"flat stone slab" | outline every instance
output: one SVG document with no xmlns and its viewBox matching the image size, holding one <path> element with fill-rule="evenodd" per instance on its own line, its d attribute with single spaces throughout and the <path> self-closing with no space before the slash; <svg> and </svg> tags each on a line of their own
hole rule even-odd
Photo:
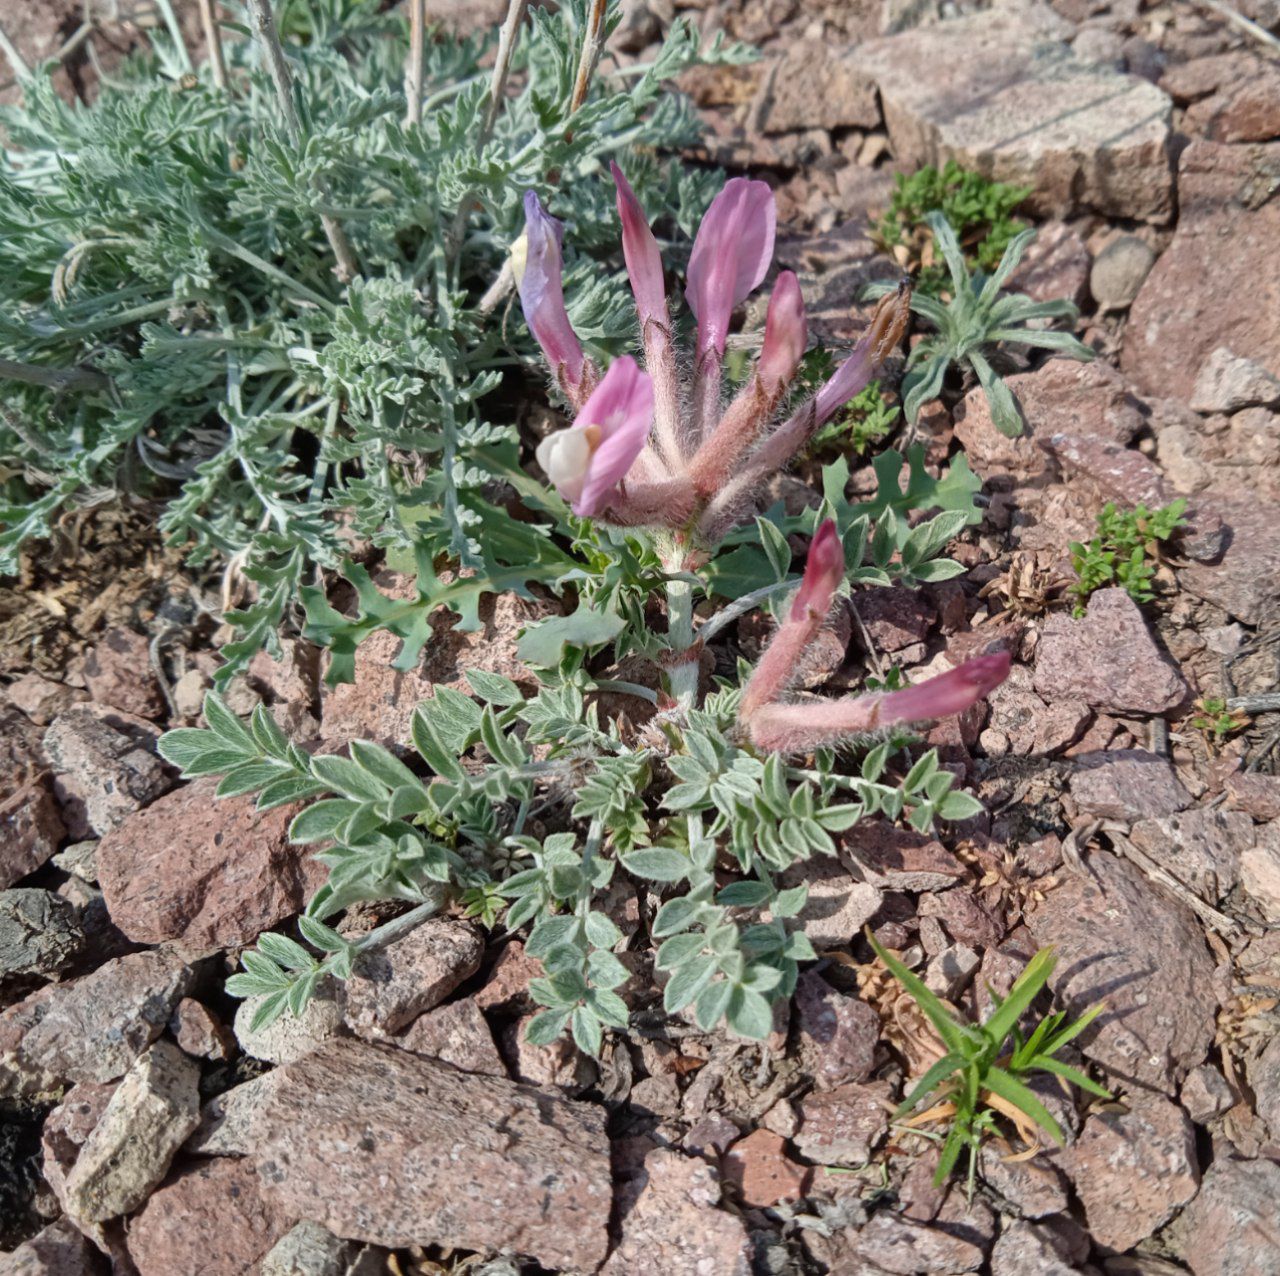
<svg viewBox="0 0 1280 1276">
<path fill-rule="evenodd" d="M 896 163 L 908 171 L 926 163 L 941 166 L 950 158 L 993 179 L 1033 188 L 1028 203 L 1039 214 L 1067 217 L 1088 209 L 1117 217 L 1166 222 L 1173 212 L 1172 167 L 1168 149 L 1172 106 L 1169 96 L 1146 80 L 1077 59 L 1063 41 L 1073 28 L 1044 5 L 1029 5 L 1021 9 L 993 8 L 865 43 L 851 55 L 854 66 L 876 83 Z"/>
<path fill-rule="evenodd" d="M 257 1162 L 265 1193 L 285 1213 L 317 1221 L 339 1236 L 393 1247 L 434 1244 L 487 1252 L 503 1250 L 527 1255 L 546 1267 L 593 1273 L 606 1257 L 613 1184 L 603 1108 L 571 1101 L 490 1076 L 474 1076 L 394 1046 L 340 1038 L 284 1069 L 286 1079 L 270 1098 L 259 1123 Z"/>
</svg>

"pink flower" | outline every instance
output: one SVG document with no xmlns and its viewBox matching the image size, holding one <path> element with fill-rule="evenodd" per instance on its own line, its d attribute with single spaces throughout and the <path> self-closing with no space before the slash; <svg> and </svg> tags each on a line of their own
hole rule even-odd
<svg viewBox="0 0 1280 1276">
<path fill-rule="evenodd" d="M 807 327 L 805 307 L 796 275 L 789 270 L 778 274 L 770 299 L 758 372 L 768 394 L 772 397 L 780 393 L 792 380 L 803 356 L 807 342 Z"/>
<path fill-rule="evenodd" d="M 772 260 L 776 223 L 776 209 L 772 192 L 765 182 L 736 178 L 730 180 L 714 199 L 698 230 L 688 268 L 686 298 L 698 322 L 696 355 L 700 363 L 706 353 L 713 350 L 718 358 L 723 355 L 733 309 L 760 284 Z"/>
<path fill-rule="evenodd" d="M 739 717 L 744 721 L 751 720 L 775 699 L 795 678 L 803 655 L 826 618 L 836 591 L 845 575 L 844 549 L 834 520 L 827 519 L 819 528 L 811 544 L 801 585 L 794 598 L 788 615 L 763 653 L 744 692 L 739 708 Z"/>
<path fill-rule="evenodd" d="M 821 524 L 810 545 L 802 583 L 794 598 L 790 613 L 791 621 L 798 622 L 813 614 L 825 619 L 836 590 L 845 576 L 845 560 L 843 547 L 835 521 L 828 519 Z"/>
<path fill-rule="evenodd" d="M 752 742 L 761 750 L 789 753 L 807 752 L 896 724 L 915 722 L 958 714 L 986 696 L 1006 679 L 1012 659 L 1007 651 L 982 655 L 936 677 L 900 691 L 831 700 L 789 704 L 775 703 L 763 704 L 748 719 Z"/>
<path fill-rule="evenodd" d="M 585 361 L 581 345 L 568 317 L 563 296 L 563 223 L 546 213 L 534 191 L 525 194 L 526 232 L 512 251 L 513 268 L 526 320 L 560 386 L 576 405 L 583 382 Z"/>
<path fill-rule="evenodd" d="M 666 324 L 668 320 L 663 269 L 659 248 L 641 207 L 626 179 L 616 163 L 611 163 L 611 170 L 616 186 L 616 203 L 622 227 L 623 252 L 642 328 L 651 320 Z"/>
<path fill-rule="evenodd" d="M 870 327 L 851 353 L 819 391 L 816 397 L 812 429 L 816 429 L 867 386 L 879 367 L 902 339 L 909 319 L 910 286 L 903 282 L 895 293 L 887 294 L 877 308 Z"/>
<path fill-rule="evenodd" d="M 653 417 L 653 391 L 651 381 L 630 356 L 623 356 L 615 360 L 580 410 L 572 427 L 551 434 L 537 447 L 537 460 L 562 496 L 571 503 L 575 515 L 592 516 L 604 506 L 643 451 Z"/>
</svg>

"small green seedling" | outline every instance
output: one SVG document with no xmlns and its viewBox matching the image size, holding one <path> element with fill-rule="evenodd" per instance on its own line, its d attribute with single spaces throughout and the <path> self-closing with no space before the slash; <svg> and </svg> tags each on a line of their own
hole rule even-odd
<svg viewBox="0 0 1280 1276">
<path fill-rule="evenodd" d="M 1080 361 L 1092 361 L 1095 353 L 1069 332 L 1026 326 L 1038 320 L 1062 318 L 1074 321 L 1078 313 L 1076 306 L 1066 298 L 1040 303 L 1020 294 L 1001 294 L 1036 233 L 1034 229 L 1023 230 L 1009 242 L 995 270 L 988 276 L 980 271 L 970 274 L 953 227 L 941 213 L 931 212 L 926 216 L 950 272 L 951 300 L 946 303 L 917 289 L 912 293 L 911 311 L 936 327 L 912 349 L 904 382 L 904 413 L 914 423 L 923 405 L 939 396 L 947 372 L 953 365 L 971 370 L 983 388 L 995 426 L 1009 438 L 1022 434 L 1022 417 L 1011 390 L 988 362 L 992 347 L 1004 342 L 1058 351 Z M 886 282 L 871 285 L 867 296 L 883 296 L 897 285 Z"/>
<path fill-rule="evenodd" d="M 1025 223 L 1011 216 L 1030 194 L 1030 188 L 998 183 L 965 169 L 951 159 L 941 170 L 929 165 L 908 176 L 899 173 L 889 208 L 872 233 L 877 243 L 903 267 L 912 271 L 916 290 L 935 298 L 948 291 L 948 272 L 936 258 L 938 246 L 925 217 L 931 212 L 938 212 L 955 228 L 969 264 L 987 272 L 997 266 L 1010 242 L 1025 228 Z"/>
<path fill-rule="evenodd" d="M 1226 739 L 1249 726 L 1249 717 L 1241 710 L 1230 710 L 1225 699 L 1205 696 L 1196 702 L 1193 713 L 1189 720 L 1189 726 L 1203 735 L 1208 743 L 1219 747 Z"/>
<path fill-rule="evenodd" d="M 1046 984 L 1058 960 L 1050 947 L 1038 951 L 1002 1000 L 991 994 L 997 1005 L 982 1025 L 961 1021 L 914 973 L 867 934 L 875 953 L 926 1014 L 945 1046 L 946 1054 L 929 1068 L 895 1112 L 894 1120 L 902 1119 L 932 1098 L 926 1113 L 933 1119 L 951 1118 L 934 1181 L 939 1186 L 950 1176 L 962 1151 L 969 1150 L 968 1183 L 972 1194 L 979 1149 L 985 1136 L 996 1131 L 1000 1115 L 1041 1128 L 1060 1146 L 1065 1139 L 1058 1123 L 1024 1081 L 1030 1073 L 1048 1072 L 1099 1098 L 1111 1098 L 1108 1092 L 1081 1072 L 1055 1056 L 1097 1018 L 1104 1006 L 1094 1005 L 1072 1024 L 1063 1011 L 1047 1015 L 1025 1039 L 1017 1024 Z"/>
<path fill-rule="evenodd" d="M 811 453 L 836 451 L 845 454 L 851 452 L 862 457 L 877 443 L 887 437 L 898 421 L 900 408 L 886 401 L 879 381 L 873 381 L 848 404 L 842 413 L 820 429 L 814 437 L 809 448 Z"/>
<path fill-rule="evenodd" d="M 1114 585 L 1122 586 L 1137 603 L 1151 602 L 1155 596 L 1152 586 L 1162 543 L 1168 541 L 1179 527 L 1184 525 L 1185 500 L 1179 499 L 1154 512 L 1142 504 L 1129 511 L 1118 510 L 1114 503 L 1108 503 L 1098 517 L 1098 531 L 1088 544 L 1073 541 L 1070 546 L 1072 566 L 1079 579 L 1068 591 L 1076 599 L 1072 614 L 1078 617 L 1084 614 L 1086 600 L 1096 590 Z"/>
</svg>

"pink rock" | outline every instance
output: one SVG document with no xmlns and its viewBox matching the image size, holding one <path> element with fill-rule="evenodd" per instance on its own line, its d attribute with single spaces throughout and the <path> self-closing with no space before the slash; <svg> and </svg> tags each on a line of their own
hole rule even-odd
<svg viewBox="0 0 1280 1276">
<path fill-rule="evenodd" d="M 1108 1076 L 1171 1094 L 1189 1070 L 1203 1060 L 1213 1039 L 1218 1001 L 1214 977 L 1215 963 L 1205 944 L 1201 924 L 1186 906 L 1164 893 L 1127 861 L 1096 851 L 1088 859 L 1091 876 L 1064 875 L 1027 919 L 1037 945 L 1055 945 L 1064 956 L 1050 981 L 1060 1005 L 1076 1016 L 1097 1002 L 1106 1002 L 1103 1013 L 1079 1040 L 1085 1054 L 1103 1066 Z"/>
<path fill-rule="evenodd" d="M 736 1276 L 750 1276 L 752 1249 L 745 1225 L 737 1215 L 719 1208 L 720 1190 L 715 1171 L 704 1161 L 661 1148 L 651 1151 L 645 1159 L 637 1197 L 622 1214 L 622 1234 L 620 1242 L 601 1271 L 601 1276 L 630 1276 L 643 1271 Z"/>
<path fill-rule="evenodd" d="M 372 1039 L 387 1037 L 405 1027 L 421 1013 L 437 1005 L 479 968 L 484 946 L 480 933 L 470 924 L 442 918 L 431 918 L 378 951 L 360 955 L 345 986 L 345 1020 L 354 1033 Z"/>
<path fill-rule="evenodd" d="M 1259 821 L 1280 820 L 1280 776 L 1270 775 L 1257 772 L 1239 772 L 1228 777 L 1226 789 L 1231 806 L 1244 812 Z"/>
<path fill-rule="evenodd" d="M 60 1081 L 107 1082 L 122 1076 L 139 1054 L 163 1031 L 180 999 L 189 993 L 199 973 L 188 957 L 176 951 L 160 949 L 118 957 L 79 979 L 42 989 L 0 1013 L 0 1089 L 48 1088 Z"/>
<path fill-rule="evenodd" d="M 94 1276 L 103 1269 L 103 1262 L 85 1236 L 79 1232 L 71 1222 L 63 1218 L 47 1226 L 34 1237 L 19 1246 L 5 1257 L 4 1276 Z"/>
<path fill-rule="evenodd" d="M 196 1162 L 171 1174 L 132 1220 L 128 1232 L 128 1250 L 141 1276 L 175 1276 L 177 1272 L 199 1273 L 203 1276 L 247 1276 L 258 1269 L 258 1261 L 297 1221 L 280 1212 L 262 1187 L 250 1161 L 223 1158 Z"/>
<path fill-rule="evenodd" d="M 202 778 L 164 797 L 127 819 L 100 842 L 97 853 L 99 880 L 113 922 L 134 941 L 148 943 L 178 939 L 197 946 L 232 947 L 252 942 L 260 933 L 302 909 L 310 896 L 325 880 L 326 870 L 311 858 L 310 848 L 289 844 L 286 831 L 296 807 L 257 812 L 252 795 L 215 800 L 216 778 Z"/>
<path fill-rule="evenodd" d="M 40 867 L 56 852 L 66 832 L 53 796 L 42 777 L 28 782 L 0 804 L 0 889 L 5 889 Z"/>
<path fill-rule="evenodd" d="M 1204 807 L 1157 819 L 1144 820 L 1134 825 L 1130 834 L 1133 842 L 1205 901 L 1215 903 L 1226 896 L 1239 879 L 1242 855 L 1253 848 L 1255 840 L 1253 821 L 1243 813 Z"/>
<path fill-rule="evenodd" d="M 869 1078 L 874 1068 L 881 1027 L 880 1020 L 874 1009 L 855 995 L 840 992 L 829 984 L 815 971 L 808 971 L 799 979 L 795 996 L 797 1036 L 797 1046 L 817 1089 L 831 1089 Z"/>
<path fill-rule="evenodd" d="M 171 788 L 174 780 L 154 751 L 154 726 L 150 741 L 128 721 L 114 725 L 109 716 L 93 712 L 101 706 L 83 706 L 61 713 L 44 733 L 43 746 L 55 770 L 54 786 L 71 836 L 77 838 L 104 834 L 123 823 L 126 818 Z"/>
<path fill-rule="evenodd" d="M 769 1208 L 784 1200 L 799 1200 L 806 1194 L 813 1172 L 793 1162 L 786 1152 L 784 1139 L 769 1130 L 761 1128 L 730 1146 L 723 1159 L 725 1179 L 734 1185 L 742 1203 L 751 1208 Z"/>
<path fill-rule="evenodd" d="M 409 1051 L 439 1059 L 469 1073 L 506 1077 L 506 1069 L 496 1048 L 489 1025 L 473 998 L 464 998 L 439 1007 L 419 1017 L 402 1033 L 394 1039 L 396 1044 Z"/>
<path fill-rule="evenodd" d="M 937 841 L 905 829 L 898 829 L 879 820 L 863 820 L 843 837 L 842 850 L 862 871 L 869 881 L 884 889 L 922 891 L 945 889 L 965 876 L 964 866 Z"/>
<path fill-rule="evenodd" d="M 1280 145 L 1241 147 L 1194 139 L 1179 157 L 1179 219 L 1174 239 L 1155 265 L 1131 309 L 1122 355 L 1122 369 L 1149 393 L 1189 399 L 1198 372 L 1213 349 L 1221 345 L 1280 374 L 1280 263 L 1272 249 L 1280 232 L 1280 207 L 1269 192 L 1280 171 Z M 1202 286 L 1211 277 L 1213 288 Z"/>
<path fill-rule="evenodd" d="M 183 998 L 178 1004 L 170 1020 L 169 1028 L 180 1048 L 189 1056 L 225 1062 L 235 1054 L 236 1046 L 234 1035 L 205 1005 L 191 998 Z"/>
<path fill-rule="evenodd" d="M 488 980 L 475 996 L 476 1005 L 482 1010 L 522 1008 L 528 1001 L 528 985 L 531 979 L 542 977 L 544 972 L 540 961 L 526 956 L 523 943 L 517 939 L 510 941 L 498 954 L 489 973 Z"/>
<path fill-rule="evenodd" d="M 56 715 L 88 697 L 84 691 L 44 677 L 37 672 L 27 672 L 6 688 L 10 701 L 37 726 L 47 726 Z"/>
<path fill-rule="evenodd" d="M 1042 630 L 1036 652 L 1035 689 L 1046 701 L 1083 701 L 1093 707 L 1117 713 L 1159 714 L 1179 706 L 1188 696 L 1188 687 L 1180 672 L 1155 643 L 1139 607 L 1123 588 L 1098 589 L 1089 599 L 1085 616 L 1077 620 L 1062 614 L 1051 615 Z"/>
<path fill-rule="evenodd" d="M 1038 228 L 1037 237 L 1028 248 L 1021 264 L 1008 283 L 1009 290 L 1026 295 L 1037 301 L 1066 299 L 1077 303 L 1083 301 L 1089 280 L 1091 260 L 1088 248 L 1075 228 L 1062 222 L 1051 222 Z"/>
<path fill-rule="evenodd" d="M 159 718 L 166 709 L 166 703 L 150 663 L 148 639 L 142 635 L 123 627 L 114 627 L 106 631 L 86 656 L 83 672 L 86 686 L 93 700 L 143 718 Z"/>
<path fill-rule="evenodd" d="M 874 587 L 858 593 L 852 598 L 858 614 L 878 653 L 897 652 L 926 638 L 936 618 L 936 612 L 926 596 L 918 591 L 897 587 Z"/>
<path fill-rule="evenodd" d="M 986 398 L 979 387 L 969 392 L 956 412 L 956 433 L 973 468 L 984 477 L 1007 474 L 1025 481 L 1044 473 L 1050 464 L 1039 441 L 1060 433 L 1095 438 L 1126 446 L 1145 425 L 1140 405 L 1126 379 L 1104 362 L 1081 363 L 1054 358 L 1037 370 L 1012 376 L 1005 380 L 1021 406 L 1025 422 L 1024 435 L 1011 440 L 999 432 L 993 424 Z"/>
<path fill-rule="evenodd" d="M 888 1120 L 894 1106 L 891 1100 L 892 1088 L 888 1082 L 878 1081 L 865 1084 L 848 1084 L 832 1090 L 816 1091 L 799 1102 L 800 1127 L 793 1139 L 799 1154 L 807 1160 L 826 1166 L 858 1166 L 866 1163 L 888 1129 Z"/>
<path fill-rule="evenodd" d="M 1070 792 L 1082 815 L 1128 822 L 1171 815 L 1188 807 L 1192 799 L 1178 779 L 1171 762 L 1159 755 L 1136 749 L 1118 749 L 1079 758 L 1069 781 Z"/>
<path fill-rule="evenodd" d="M 1030 205 L 1039 213 L 1067 216 L 1086 207 L 1120 217 L 1165 221 L 1172 211 L 1172 175 L 1167 151 L 1171 105 L 1166 95 L 1148 82 L 1073 58 L 1060 42 L 1073 29 L 1046 6 L 1027 6 L 1016 10 L 979 12 L 862 43 L 852 54 L 853 67 L 875 79 L 896 162 L 906 170 L 951 159 L 997 180 L 1031 186 Z"/>
<path fill-rule="evenodd" d="M 1088 1229 L 1097 1244 L 1122 1253 L 1150 1236 L 1196 1195 L 1200 1182 L 1192 1124 L 1180 1107 L 1161 1096 L 1137 1090 L 1127 1096 L 1128 1111 L 1102 1110 L 1090 1116 L 1073 1144 L 1053 1155 L 1072 1180 L 1084 1208 Z"/>
<path fill-rule="evenodd" d="M 1179 571 L 1179 583 L 1187 591 L 1222 608 L 1235 618 L 1247 624 L 1260 626 L 1272 623 L 1280 612 L 1280 538 L 1274 532 L 1280 524 L 1280 505 L 1273 501 L 1247 498 L 1212 497 L 1205 500 L 1206 514 L 1216 515 L 1224 526 L 1224 551 L 1209 561 L 1194 561 Z"/>
<path fill-rule="evenodd" d="M 934 1273 L 958 1273 L 976 1271 L 983 1263 L 994 1233 L 994 1218 L 981 1200 L 975 1200 L 968 1223 L 961 1218 L 953 1222 L 942 1215 L 934 1222 L 924 1223 L 883 1210 L 875 1214 L 858 1235 L 854 1244 L 857 1255 L 881 1270 L 901 1276 L 930 1276 Z"/>
<path fill-rule="evenodd" d="M 393 1247 L 429 1244 L 484 1251 L 504 1249 L 530 1256 L 545 1267 L 594 1271 L 606 1258 L 612 1189 L 604 1110 L 591 1104 L 575 1103 L 488 1076 L 474 1076 L 394 1046 L 342 1038 L 284 1069 L 288 1081 L 275 1093 L 263 1115 L 257 1161 L 266 1196 L 284 1213 L 318 1221 L 337 1235 Z"/>
<path fill-rule="evenodd" d="M 766 134 L 786 133 L 811 129 L 875 128 L 880 122 L 880 112 L 873 83 L 854 69 L 847 49 L 832 46 L 824 41 L 804 40 L 789 46 L 774 72 L 772 66 L 767 69 L 757 96 L 758 126 Z"/>
<path fill-rule="evenodd" d="M 481 628 L 463 632 L 449 614 L 442 611 L 431 619 L 436 631 L 417 666 L 405 672 L 394 667 L 402 641 L 384 629 L 373 634 L 357 648 L 355 682 L 325 688 L 322 694 L 321 738 L 340 743 L 355 738 L 369 739 L 392 749 L 404 749 L 409 745 L 411 720 L 416 706 L 433 695 L 435 686 L 442 685 L 469 692 L 464 670 L 476 668 L 529 682 L 529 671 L 515 653 L 519 635 L 527 625 L 552 613 L 549 605 L 526 601 L 509 594 L 483 596 L 479 608 Z M 412 582 L 392 573 L 383 573 L 375 582 L 394 598 L 412 597 Z"/>
<path fill-rule="evenodd" d="M 1280 1196 L 1280 1165 L 1266 1158 L 1246 1162 L 1225 1156 L 1216 1159 L 1205 1175 L 1200 1191 L 1178 1220 L 1173 1230 L 1181 1241 L 1182 1255 L 1195 1276 L 1242 1276 L 1280 1269 L 1280 1238 L 1275 1227 L 1275 1205 Z"/>
</svg>

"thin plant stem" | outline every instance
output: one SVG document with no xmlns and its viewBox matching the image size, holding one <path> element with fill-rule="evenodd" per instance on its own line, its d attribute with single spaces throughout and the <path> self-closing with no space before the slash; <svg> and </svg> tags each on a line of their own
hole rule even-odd
<svg viewBox="0 0 1280 1276">
<path fill-rule="evenodd" d="M 19 81 L 25 81 L 31 78 L 32 72 L 30 67 L 21 55 L 1 24 L 0 26 L 0 49 L 4 54 Z"/>
<path fill-rule="evenodd" d="M 592 0 L 591 10 L 588 19 L 569 107 L 569 116 L 577 112 L 585 101 L 603 45 L 604 30 L 608 7 L 608 0 Z"/>
<path fill-rule="evenodd" d="M 156 7 L 160 13 L 185 70 L 190 73 L 194 70 L 189 51 L 186 46 L 180 25 L 170 0 L 155 0 Z"/>
<path fill-rule="evenodd" d="M 698 636 L 704 643 L 708 642 L 730 624 L 772 597 L 794 588 L 797 582 L 792 578 L 753 590 L 722 609 L 699 629 Z"/>
<path fill-rule="evenodd" d="M 292 82 L 284 52 L 274 20 L 270 0 L 248 0 L 254 31 L 264 51 L 286 129 L 294 146 L 300 145 L 302 129 L 292 94 Z M 341 223 L 331 215 L 321 212 L 320 217 L 323 229 L 335 257 L 337 277 L 345 284 L 359 274 L 359 266 Z M 327 199 L 327 193 L 322 187 L 319 193 Z"/>
<path fill-rule="evenodd" d="M 421 124 L 423 99 L 425 56 L 425 0 L 409 0 L 410 43 L 405 82 L 407 105 L 405 120 L 406 127 L 416 127 Z"/>
<path fill-rule="evenodd" d="M 1199 3 L 1218 14 L 1231 24 L 1268 46 L 1270 51 L 1280 52 L 1280 38 L 1220 0 L 1199 0 Z"/>
<path fill-rule="evenodd" d="M 214 85 L 219 91 L 226 92 L 228 88 L 228 75 L 217 17 L 214 7 L 217 0 L 198 0 L 198 4 L 211 74 Z"/>
<path fill-rule="evenodd" d="M 500 31 L 499 40 L 490 86 L 489 98 L 478 139 L 478 146 L 482 146 L 490 137 L 504 98 L 511 60 L 517 35 L 527 7 L 527 0 L 510 0 L 508 11 Z"/>
<path fill-rule="evenodd" d="M 0 379 L 14 380 L 59 391 L 97 391 L 107 389 L 111 384 L 110 379 L 94 370 L 82 368 L 55 368 L 24 363 L 0 357 Z"/>
<path fill-rule="evenodd" d="M 654 705 L 658 704 L 658 695 L 653 689 L 634 683 L 622 680 L 608 679 L 595 679 L 595 688 L 599 690 L 634 696 L 645 700 Z"/>
</svg>

